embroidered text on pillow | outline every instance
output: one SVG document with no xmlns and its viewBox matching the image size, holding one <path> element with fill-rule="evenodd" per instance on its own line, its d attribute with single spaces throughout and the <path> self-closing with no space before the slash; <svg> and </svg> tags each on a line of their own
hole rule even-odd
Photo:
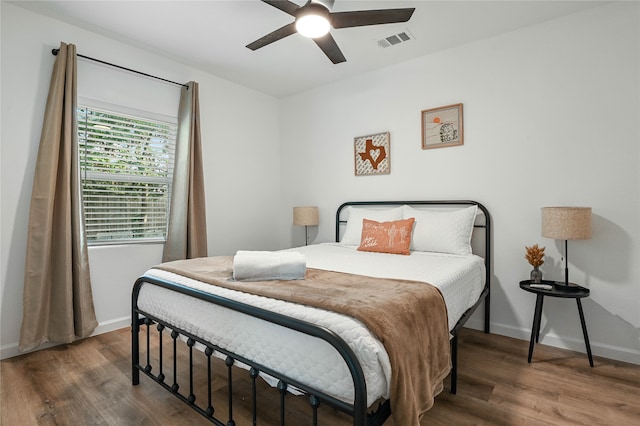
<svg viewBox="0 0 640 426">
<path fill-rule="evenodd" d="M 365 251 L 407 255 L 410 254 L 411 237 L 413 225 L 415 218 L 387 222 L 378 222 L 367 219 L 363 219 L 361 242 L 358 251 Z"/>
</svg>

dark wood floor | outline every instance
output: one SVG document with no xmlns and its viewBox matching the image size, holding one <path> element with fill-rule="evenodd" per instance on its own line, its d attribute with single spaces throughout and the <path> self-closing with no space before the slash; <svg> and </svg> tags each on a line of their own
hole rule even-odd
<svg viewBox="0 0 640 426">
<path fill-rule="evenodd" d="M 541 345 L 536 346 L 533 363 L 526 363 L 528 342 L 464 329 L 460 338 L 460 362 L 458 395 L 451 395 L 447 389 L 437 397 L 434 407 L 423 417 L 422 425 L 640 425 L 640 366 L 595 357 L 595 367 L 590 369 L 586 355 Z M 5 360 L 0 363 L 1 380 L 0 407 L 2 425 L 201 425 L 212 424 L 143 375 L 140 386 L 130 384 L 130 333 L 127 328 L 69 344 Z M 234 409 L 238 426 L 249 424 L 247 411 L 240 405 Z M 348 424 L 341 415 L 334 416 L 331 409 L 325 411 L 327 425 Z M 248 393 L 248 380 L 238 379 L 234 383 L 234 393 Z M 293 403 L 291 426 L 305 424 Z M 268 425 L 277 424 L 276 415 L 266 407 L 261 409 L 266 415 Z M 300 410 L 306 409 L 306 398 L 299 402 Z M 394 421 L 390 420 L 385 425 L 392 426 Z"/>
</svg>

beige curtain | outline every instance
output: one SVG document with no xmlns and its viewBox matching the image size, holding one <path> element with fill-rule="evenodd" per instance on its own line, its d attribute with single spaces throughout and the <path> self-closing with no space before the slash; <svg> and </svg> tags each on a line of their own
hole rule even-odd
<svg viewBox="0 0 640 426">
<path fill-rule="evenodd" d="M 198 83 L 190 82 L 182 89 L 178 117 L 178 129 L 169 221 L 166 241 L 163 254 L 163 262 L 169 261 L 207 256 L 206 218 L 201 144 Z"/>
<path fill-rule="evenodd" d="M 27 248 L 23 300 L 23 317 L 19 345 L 20 351 L 31 350 L 46 342 L 70 343 L 75 339 L 89 336 L 97 326 L 91 288 L 87 246 L 85 241 L 81 186 L 78 159 L 76 105 L 77 92 L 76 75 L 76 47 L 62 42 L 53 69 L 42 129 L 34 179 L 29 217 Z"/>
</svg>

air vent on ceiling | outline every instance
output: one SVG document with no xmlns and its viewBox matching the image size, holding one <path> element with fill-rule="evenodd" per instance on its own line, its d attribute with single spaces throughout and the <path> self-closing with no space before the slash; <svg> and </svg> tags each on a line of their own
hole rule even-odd
<svg viewBox="0 0 640 426">
<path fill-rule="evenodd" d="M 410 40 L 414 37 L 407 31 L 405 31 L 400 33 L 389 36 L 383 39 L 378 41 L 378 46 L 384 48 L 397 45 Z"/>
</svg>

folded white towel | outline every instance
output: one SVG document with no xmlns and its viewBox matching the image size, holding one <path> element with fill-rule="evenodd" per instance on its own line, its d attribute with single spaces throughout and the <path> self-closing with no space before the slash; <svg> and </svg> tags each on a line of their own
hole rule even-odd
<svg viewBox="0 0 640 426">
<path fill-rule="evenodd" d="M 289 251 L 283 252 L 257 251 L 247 251 L 239 250 L 234 257 L 233 262 L 233 278 L 238 281 L 286 280 L 291 280 L 304 279 L 306 271 L 306 258 L 302 253 Z"/>
</svg>

